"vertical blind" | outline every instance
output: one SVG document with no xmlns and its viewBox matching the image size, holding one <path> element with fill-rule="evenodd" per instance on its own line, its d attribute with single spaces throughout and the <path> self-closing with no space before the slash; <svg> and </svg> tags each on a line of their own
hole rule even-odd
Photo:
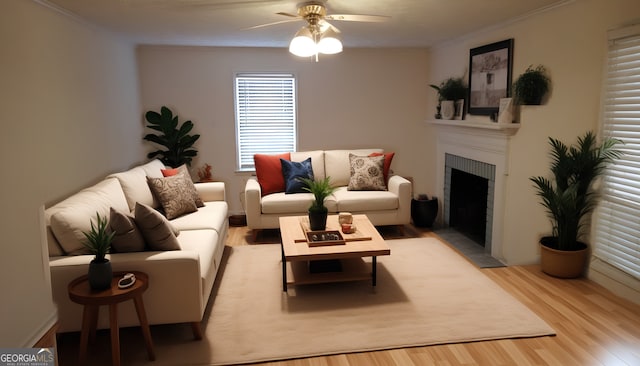
<svg viewBox="0 0 640 366">
<path fill-rule="evenodd" d="M 239 170 L 254 170 L 253 154 L 274 154 L 295 151 L 296 145 L 296 100 L 295 79 L 292 74 L 236 74 L 235 81 L 237 159 Z"/>
<path fill-rule="evenodd" d="M 603 136 L 617 138 L 624 142 L 621 149 L 625 154 L 606 170 L 603 180 L 602 200 L 594 216 L 594 256 L 595 256 L 640 280 L 640 25 L 610 32 L 606 75 L 604 88 L 603 121 Z"/>
</svg>

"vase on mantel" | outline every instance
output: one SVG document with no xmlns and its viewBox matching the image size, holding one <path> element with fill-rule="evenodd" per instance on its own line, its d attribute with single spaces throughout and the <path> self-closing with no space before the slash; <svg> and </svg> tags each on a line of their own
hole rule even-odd
<svg viewBox="0 0 640 366">
<path fill-rule="evenodd" d="M 442 119 L 449 120 L 453 119 L 455 114 L 455 102 L 451 100 L 443 100 L 441 103 L 442 108 L 441 109 Z"/>
</svg>

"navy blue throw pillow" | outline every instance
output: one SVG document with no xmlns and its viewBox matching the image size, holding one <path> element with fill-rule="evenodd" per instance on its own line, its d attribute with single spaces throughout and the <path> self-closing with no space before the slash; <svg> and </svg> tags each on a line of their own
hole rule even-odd
<svg viewBox="0 0 640 366">
<path fill-rule="evenodd" d="M 296 162 L 280 159 L 283 175 L 285 182 L 285 194 L 298 193 L 304 193 L 308 191 L 301 189 L 307 185 L 298 178 L 303 178 L 314 179 L 313 169 L 311 163 L 311 157 L 301 162 Z"/>
</svg>

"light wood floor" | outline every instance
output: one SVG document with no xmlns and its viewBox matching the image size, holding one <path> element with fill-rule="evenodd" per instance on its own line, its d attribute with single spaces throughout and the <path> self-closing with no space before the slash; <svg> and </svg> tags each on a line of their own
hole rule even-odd
<svg viewBox="0 0 640 366">
<path fill-rule="evenodd" d="M 307 366 L 434 365 L 560 365 L 564 366 L 619 365 L 640 365 L 640 305 L 619 298 L 601 286 L 587 279 L 565 280 L 556 279 L 543 274 L 537 265 L 531 266 L 516 266 L 481 270 L 489 277 L 530 308 L 556 330 L 557 336 L 522 339 L 514 339 L 421 347 L 320 357 L 265 363 L 259 365 Z M 256 245 L 251 240 L 251 235 L 246 227 L 231 227 L 228 245 Z M 423 237 L 435 235 L 428 230 L 407 226 L 404 234 L 409 237 Z M 260 234 L 257 240 L 265 242 L 278 242 L 278 233 L 266 231 Z M 401 237 L 401 233 L 391 228 L 382 228 L 381 232 L 386 239 Z"/>
</svg>

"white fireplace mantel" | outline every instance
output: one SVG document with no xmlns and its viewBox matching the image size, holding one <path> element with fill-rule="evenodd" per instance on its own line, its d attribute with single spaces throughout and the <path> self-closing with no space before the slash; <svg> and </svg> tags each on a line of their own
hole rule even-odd
<svg viewBox="0 0 640 366">
<path fill-rule="evenodd" d="M 444 198 L 445 174 L 445 154 L 450 154 L 490 164 L 495 166 L 495 184 L 493 208 L 493 219 L 491 253 L 493 257 L 504 260 L 502 239 L 503 235 L 504 204 L 507 179 L 509 172 L 509 146 L 511 138 L 520 128 L 520 123 L 503 124 L 481 121 L 453 120 L 428 120 L 428 124 L 436 128 L 437 136 L 437 167 L 436 180 L 437 192 Z"/>
<path fill-rule="evenodd" d="M 461 129 L 477 129 L 493 131 L 510 136 L 515 134 L 520 127 L 520 123 L 500 123 L 481 121 L 459 120 L 450 120 L 434 119 L 425 121 L 429 124 L 435 125 L 438 127 Z"/>
</svg>

